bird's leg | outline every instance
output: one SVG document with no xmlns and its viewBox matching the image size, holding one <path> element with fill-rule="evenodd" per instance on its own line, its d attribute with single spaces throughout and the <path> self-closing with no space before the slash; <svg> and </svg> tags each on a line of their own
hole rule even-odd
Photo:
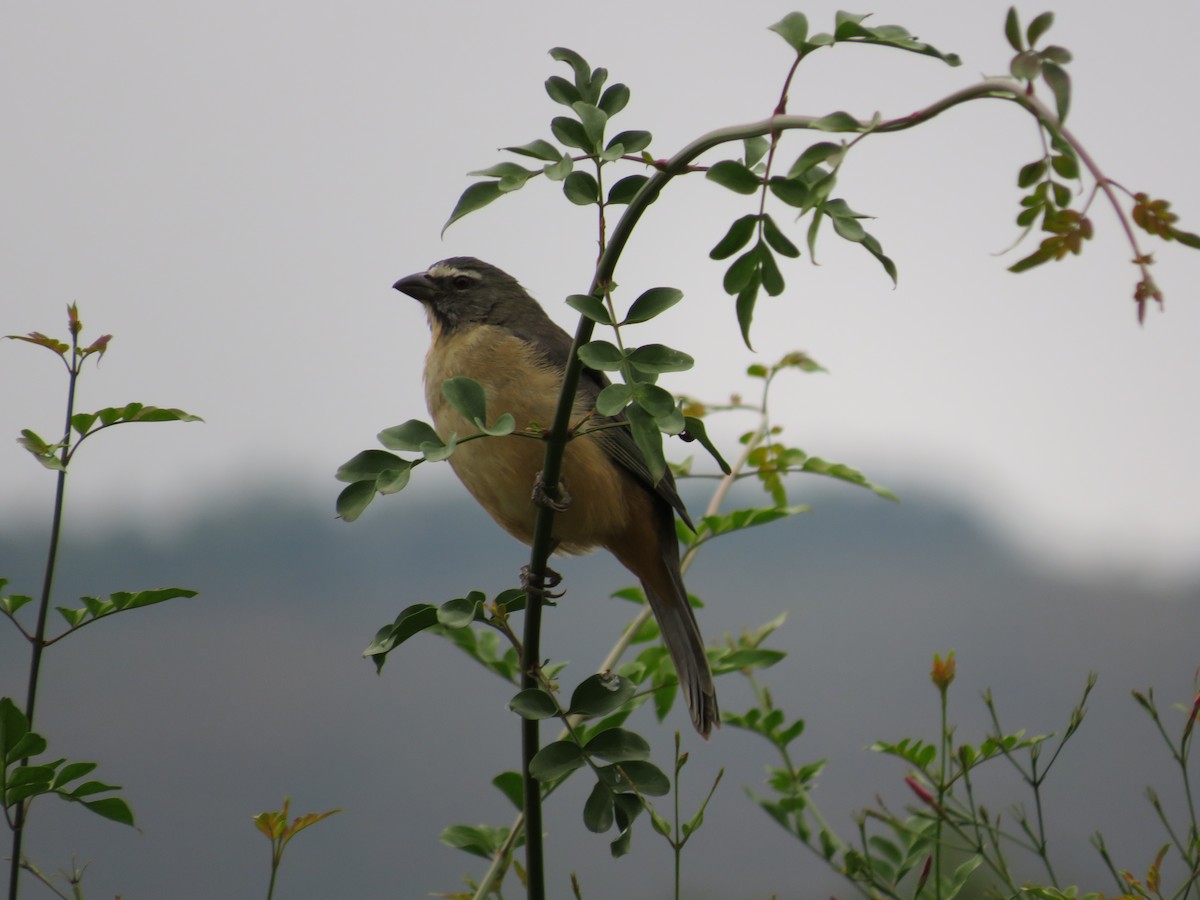
<svg viewBox="0 0 1200 900">
<path fill-rule="evenodd" d="M 556 599 L 561 597 L 565 594 L 565 590 L 556 592 L 552 590 L 562 583 L 563 579 L 562 575 L 547 566 L 541 584 L 534 584 L 531 578 L 530 566 L 526 565 L 521 568 L 521 587 L 529 595 L 533 595 L 543 601 Z M 557 540 L 553 544 L 557 546 Z M 553 552 L 553 545 L 550 552 Z"/>
<path fill-rule="evenodd" d="M 557 497 L 552 497 L 545 484 L 543 472 L 539 471 L 536 476 L 531 496 L 532 502 L 538 506 L 548 508 L 557 513 L 565 512 L 571 504 L 571 498 L 561 481 L 557 487 Z"/>
</svg>

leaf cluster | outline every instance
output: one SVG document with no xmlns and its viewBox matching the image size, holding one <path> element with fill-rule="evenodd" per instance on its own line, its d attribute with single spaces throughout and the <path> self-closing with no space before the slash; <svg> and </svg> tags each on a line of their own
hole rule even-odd
<svg viewBox="0 0 1200 900">
<path fill-rule="evenodd" d="M 545 83 L 546 94 L 555 102 L 567 108 L 570 114 L 555 116 L 550 123 L 550 131 L 557 144 L 540 137 L 523 145 L 504 147 L 506 151 L 524 159 L 541 163 L 535 169 L 509 160 L 468 174 L 489 179 L 473 183 L 461 195 L 443 229 L 465 216 L 520 188 L 538 175 L 560 183 L 568 201 L 579 206 L 628 204 L 649 179 L 644 174 L 631 174 L 619 180 L 604 194 L 599 176 L 603 166 L 626 157 L 653 163 L 646 150 L 653 139 L 649 131 L 626 129 L 607 139 L 608 122 L 626 107 L 630 99 L 630 89 L 622 83 L 607 85 L 608 71 L 602 68 L 593 68 L 575 51 L 560 46 L 549 51 L 552 58 L 571 67 L 571 79 L 554 74 Z M 597 174 L 576 168 L 576 163 L 592 160 Z"/>
<path fill-rule="evenodd" d="M 98 767 L 94 762 L 70 762 L 63 758 L 42 762 L 30 762 L 32 758 L 45 753 L 49 747 L 46 739 L 30 729 L 29 720 L 10 698 L 0 698 L 0 791 L 6 819 L 11 827 L 17 809 L 39 796 L 52 795 L 79 804 L 100 816 L 127 825 L 134 825 L 133 813 L 126 801 L 110 793 L 121 788 L 96 780 L 83 780 Z"/>
</svg>

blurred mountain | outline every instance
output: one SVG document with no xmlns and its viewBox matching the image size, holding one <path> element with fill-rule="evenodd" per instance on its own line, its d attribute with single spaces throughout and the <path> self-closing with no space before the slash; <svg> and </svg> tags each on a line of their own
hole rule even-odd
<svg viewBox="0 0 1200 900">
<path fill-rule="evenodd" d="M 45 801 L 33 808 L 27 852 L 46 871 L 88 861 L 86 896 L 184 900 L 265 896 L 268 850 L 249 818 L 291 796 L 293 814 L 337 808 L 345 811 L 296 838 L 285 859 L 277 897 L 418 897 L 453 890 L 485 864 L 437 842 L 442 827 L 459 822 L 507 824 L 513 812 L 489 779 L 518 765 L 516 719 L 503 708 L 514 690 L 436 638 L 421 636 L 395 652 L 379 678 L 359 654 L 376 630 L 412 602 L 447 600 L 478 587 L 491 595 L 513 584 L 525 552 L 456 491 L 447 500 L 433 495 L 382 500 L 353 525 L 334 520 L 331 498 L 305 499 L 274 492 L 152 534 L 122 526 L 94 534 L 73 522 L 64 541 L 55 603 L 71 607 L 78 595 L 178 585 L 202 594 L 89 626 L 46 652 L 37 729 L 49 738 L 51 756 L 99 761 L 98 778 L 121 785 L 138 818 L 138 830 L 113 825 L 69 804 Z M 854 813 L 881 795 L 896 808 L 908 803 L 901 766 L 864 749 L 875 740 L 935 735 L 939 705 L 928 675 L 932 654 L 955 650 L 960 668 L 950 706 L 960 739 L 978 743 L 990 727 L 978 692 L 991 687 L 1006 730 L 1061 731 L 1090 671 L 1101 674 L 1084 724 L 1046 783 L 1047 822 L 1060 879 L 1111 893 L 1113 885 L 1086 840 L 1100 828 L 1120 866 L 1143 873 L 1165 839 L 1142 793 L 1151 782 L 1176 814 L 1183 805 L 1167 751 L 1128 692 L 1154 685 L 1162 708 L 1191 701 L 1200 627 L 1200 585 L 1152 586 L 1107 574 L 1082 579 L 1035 570 L 997 541 L 972 513 L 942 499 L 908 495 L 898 506 L 844 490 L 817 492 L 813 513 L 714 542 L 687 576 L 710 642 L 788 611 L 789 619 L 771 642 L 789 657 L 761 676 L 779 705 L 809 726 L 793 747 L 797 761 L 830 759 L 814 799 L 834 826 L 852 835 Z M 684 853 L 685 893 L 689 898 L 800 898 L 851 893 L 744 796 L 743 786 L 762 792 L 768 745 L 729 727 L 700 742 L 677 708 L 664 727 L 639 719 L 664 766 L 677 728 L 691 757 L 684 774 L 685 810 L 699 802 L 720 767 L 727 771 L 701 828 Z M 552 797 L 547 812 L 551 894 L 566 897 L 568 872 L 577 872 L 588 897 L 669 897 L 671 854 L 643 820 L 636 828 L 632 855 L 613 861 L 605 837 L 586 832 L 579 812 L 588 787 L 581 779 Z M 573 662 L 562 678 L 571 687 L 602 657 L 630 614 L 630 605 L 607 597 L 629 580 L 615 561 L 603 555 L 557 562 L 569 593 L 547 615 L 544 653 Z M 0 571 L 11 593 L 37 593 L 47 524 L 10 522 L 0 533 Z M 0 628 L 0 694 L 23 697 L 27 653 L 14 628 Z M 994 810 L 1028 797 L 1002 761 L 980 784 Z M 726 677 L 719 684 L 723 709 L 742 709 L 750 697 L 746 683 Z"/>
</svg>

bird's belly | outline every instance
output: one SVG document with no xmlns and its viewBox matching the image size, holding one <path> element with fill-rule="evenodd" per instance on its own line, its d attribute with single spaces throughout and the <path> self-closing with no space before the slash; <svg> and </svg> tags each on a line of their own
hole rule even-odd
<svg viewBox="0 0 1200 900">
<path fill-rule="evenodd" d="M 441 384 L 447 378 L 463 375 L 476 379 L 485 389 L 489 424 L 506 411 L 516 418 L 516 433 L 502 437 L 483 437 L 458 444 L 449 461 L 455 472 L 477 501 L 513 536 L 530 544 L 538 509 L 531 498 L 536 478 L 543 467 L 546 444 L 540 437 L 553 421 L 562 374 L 545 366 L 511 333 L 492 326 L 479 326 L 462 335 L 444 336 L 439 347 L 427 357 L 425 374 L 427 402 L 436 428 L 444 440 L 453 432 L 461 439 L 477 432 L 477 427 L 459 414 L 442 395 Z M 568 442 L 564 458 L 562 482 L 571 499 L 567 511 L 555 515 L 553 532 L 560 552 L 581 553 L 604 543 L 608 536 L 624 527 L 628 514 L 623 497 L 628 477 L 610 458 L 596 439 L 584 436 Z M 577 420 L 591 410 L 576 409 Z"/>
</svg>

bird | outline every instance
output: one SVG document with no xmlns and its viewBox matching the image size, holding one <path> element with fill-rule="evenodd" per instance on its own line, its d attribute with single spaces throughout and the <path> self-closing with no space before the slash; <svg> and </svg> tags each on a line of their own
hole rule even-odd
<svg viewBox="0 0 1200 900">
<path fill-rule="evenodd" d="M 489 412 L 513 414 L 517 424 L 513 434 L 459 443 L 448 461 L 466 488 L 500 526 L 523 543 L 531 544 L 538 510 L 530 489 L 539 483 L 546 444 L 529 436 L 543 434 L 554 419 L 572 341 L 516 279 L 495 266 L 471 257 L 453 257 L 436 262 L 424 271 L 397 280 L 392 287 L 422 303 L 432 335 L 424 366 L 425 396 L 434 425 L 440 434 L 468 435 L 478 430 L 445 399 L 440 387 L 446 379 L 466 375 L 483 386 Z M 587 421 L 585 432 L 568 441 L 564 454 L 561 485 L 571 499 L 554 517 L 552 533 L 557 554 L 578 554 L 604 547 L 639 580 L 675 667 L 695 730 L 707 739 L 720 718 L 715 688 L 702 636 L 682 579 L 675 513 L 695 531 L 669 470 L 656 483 L 621 414 L 605 418 L 595 413 L 595 399 L 610 382 L 604 373 L 584 366 L 576 393 L 573 422 Z"/>
</svg>

